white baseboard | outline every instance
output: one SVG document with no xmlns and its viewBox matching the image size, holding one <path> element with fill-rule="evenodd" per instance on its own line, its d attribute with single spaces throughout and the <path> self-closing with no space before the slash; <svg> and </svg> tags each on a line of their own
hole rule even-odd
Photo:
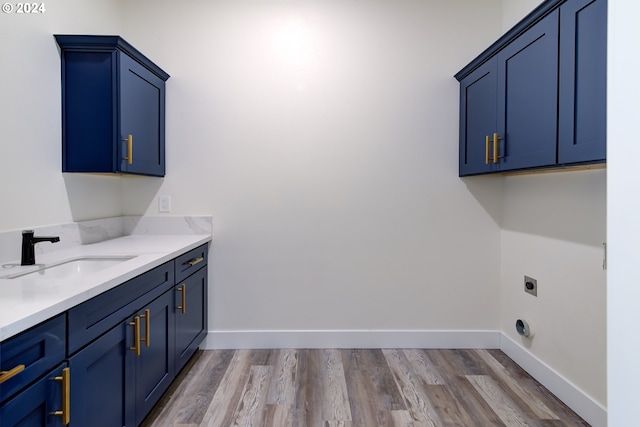
<svg viewBox="0 0 640 427">
<path fill-rule="evenodd" d="M 460 348 L 499 348 L 500 340 L 500 334 L 496 331 L 438 331 L 416 330 L 285 330 L 257 331 L 209 331 L 207 338 L 201 347 L 207 349 L 248 349 L 271 348 Z"/>
<path fill-rule="evenodd" d="M 503 352 L 555 395 L 574 411 L 594 427 L 605 427 L 607 424 L 607 410 L 601 405 L 586 394 L 580 389 L 531 353 L 526 349 L 514 341 L 505 334 L 501 334 L 500 343 L 500 348 Z"/>
<path fill-rule="evenodd" d="M 607 423 L 607 410 L 542 361 L 504 334 L 498 331 L 487 330 L 473 331 L 444 330 L 440 331 L 422 330 L 250 330 L 248 331 L 210 331 L 200 348 L 207 349 L 323 348 L 420 348 L 467 349 L 471 348 L 484 349 L 500 349 L 538 381 L 594 427 L 605 427 Z"/>
</svg>

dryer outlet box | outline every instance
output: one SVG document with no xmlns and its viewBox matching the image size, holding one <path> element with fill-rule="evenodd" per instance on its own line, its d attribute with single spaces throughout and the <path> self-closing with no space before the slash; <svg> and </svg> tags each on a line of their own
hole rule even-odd
<svg viewBox="0 0 640 427">
<path fill-rule="evenodd" d="M 528 276 L 524 275 L 524 290 L 525 292 L 537 297 L 537 280 Z"/>
</svg>

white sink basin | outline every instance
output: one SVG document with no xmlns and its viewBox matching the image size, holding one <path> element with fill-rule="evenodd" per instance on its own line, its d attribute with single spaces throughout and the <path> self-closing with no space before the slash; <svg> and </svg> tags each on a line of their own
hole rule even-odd
<svg viewBox="0 0 640 427">
<path fill-rule="evenodd" d="M 125 257 L 121 256 L 115 256 L 111 257 L 85 257 L 64 261 L 56 264 L 48 265 L 34 271 L 7 276 L 6 279 L 25 278 L 63 279 L 86 276 L 110 267 L 114 266 L 131 259 L 135 257 L 129 256 Z"/>
</svg>

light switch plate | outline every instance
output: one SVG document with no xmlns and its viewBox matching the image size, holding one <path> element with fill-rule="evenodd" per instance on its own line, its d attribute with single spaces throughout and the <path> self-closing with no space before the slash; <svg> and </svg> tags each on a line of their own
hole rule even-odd
<svg viewBox="0 0 640 427">
<path fill-rule="evenodd" d="M 159 196 L 158 199 L 158 211 L 161 213 L 170 213 L 171 211 L 171 198 L 168 196 Z"/>
</svg>

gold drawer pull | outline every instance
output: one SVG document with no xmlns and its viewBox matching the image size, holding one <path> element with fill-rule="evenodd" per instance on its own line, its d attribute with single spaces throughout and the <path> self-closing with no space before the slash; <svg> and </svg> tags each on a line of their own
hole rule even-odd
<svg viewBox="0 0 640 427">
<path fill-rule="evenodd" d="M 490 136 L 488 135 L 486 135 L 485 146 L 485 164 L 489 165 L 489 160 L 491 159 L 489 154 L 490 152 Z"/>
<path fill-rule="evenodd" d="M 134 317 L 134 322 L 130 322 L 129 325 L 134 326 L 134 346 L 129 348 L 130 350 L 134 350 L 136 355 L 136 356 L 140 356 L 141 352 L 140 343 L 140 319 L 139 315 Z"/>
<path fill-rule="evenodd" d="M 0 384 L 6 381 L 20 373 L 25 370 L 25 365 L 17 365 L 17 366 L 8 371 L 0 371 Z"/>
<path fill-rule="evenodd" d="M 55 381 L 61 381 L 62 391 L 62 410 L 53 412 L 53 414 L 62 418 L 62 424 L 67 426 L 70 422 L 70 368 L 67 367 L 62 370 L 62 376 L 53 377 Z"/>
<path fill-rule="evenodd" d="M 193 266 L 203 261 L 205 259 L 202 257 L 196 257 L 198 258 L 194 258 L 184 263 L 183 265 L 186 264 L 190 264 L 188 265 Z"/>
<path fill-rule="evenodd" d="M 498 141 L 503 139 L 499 137 L 497 133 L 493 133 L 493 163 L 498 163 L 499 159 L 503 157 L 498 155 L 499 151 Z M 487 142 L 488 140 L 488 135 L 487 137 Z"/>
<path fill-rule="evenodd" d="M 150 311 L 149 309 L 145 309 L 145 314 L 140 316 L 140 317 L 145 319 L 145 338 L 140 338 L 140 341 L 144 341 L 146 347 L 150 347 Z"/>
<path fill-rule="evenodd" d="M 150 310 L 145 308 L 145 314 L 140 315 L 134 317 L 134 322 L 130 322 L 129 325 L 134 326 L 134 346 L 129 348 L 131 350 L 135 350 L 136 356 L 140 356 L 141 352 L 141 342 L 144 341 L 146 347 L 150 347 Z M 142 338 L 140 332 L 140 321 L 141 317 L 145 319 L 145 336 L 146 337 Z"/>
<path fill-rule="evenodd" d="M 129 134 L 127 138 L 126 138 L 122 140 L 127 142 L 127 156 L 123 158 L 123 160 L 127 160 L 127 162 L 130 166 L 132 163 L 132 154 L 133 138 L 131 134 Z"/>
<path fill-rule="evenodd" d="M 183 284 L 177 288 L 177 291 L 181 292 L 181 305 L 178 306 L 177 309 L 180 309 L 182 314 L 186 314 L 186 284 Z"/>
</svg>

